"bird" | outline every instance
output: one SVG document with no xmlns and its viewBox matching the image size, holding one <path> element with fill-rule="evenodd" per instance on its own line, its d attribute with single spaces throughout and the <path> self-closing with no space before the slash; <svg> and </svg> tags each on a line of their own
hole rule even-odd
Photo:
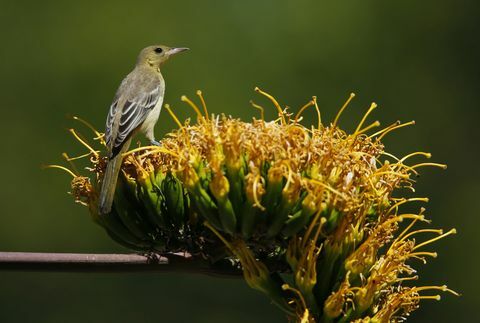
<svg viewBox="0 0 480 323">
<path fill-rule="evenodd" d="M 159 68 L 173 55 L 189 49 L 184 47 L 170 47 L 163 45 L 152 45 L 141 50 L 134 68 L 122 81 L 109 108 L 106 121 L 105 140 L 108 152 L 108 160 L 101 187 L 98 206 L 99 214 L 107 214 L 111 212 L 117 181 L 123 158 L 122 154 L 128 150 L 133 136 L 138 133 L 143 133 L 152 145 L 159 145 L 154 136 L 154 127 L 159 117 L 165 93 L 165 82 Z"/>
</svg>

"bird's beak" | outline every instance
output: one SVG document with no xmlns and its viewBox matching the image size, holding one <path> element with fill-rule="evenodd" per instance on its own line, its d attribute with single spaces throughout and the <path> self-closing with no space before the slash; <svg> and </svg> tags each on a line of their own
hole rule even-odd
<svg viewBox="0 0 480 323">
<path fill-rule="evenodd" d="M 184 51 L 189 50 L 189 48 L 172 48 L 168 50 L 168 55 L 170 56 Z"/>
</svg>

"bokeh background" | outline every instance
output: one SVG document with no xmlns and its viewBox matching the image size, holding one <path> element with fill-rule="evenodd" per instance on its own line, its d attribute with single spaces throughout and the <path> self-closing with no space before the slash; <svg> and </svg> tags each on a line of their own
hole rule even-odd
<svg viewBox="0 0 480 323">
<path fill-rule="evenodd" d="M 433 152 L 433 161 L 446 162 L 449 170 L 423 169 L 417 188 L 418 196 L 429 196 L 428 214 L 436 227 L 457 227 L 459 234 L 434 244 L 440 256 L 426 265 L 416 264 L 425 284 L 447 284 L 464 295 L 458 298 L 445 294 L 441 302 L 426 302 L 412 317 L 411 322 L 468 322 L 477 318 L 480 303 L 479 200 L 480 192 L 478 131 L 480 90 L 479 2 L 459 0 L 348 1 L 282 0 L 256 1 L 50 1 L 0 0 L 0 102 L 1 120 L 0 251 L 93 252 L 124 252 L 91 221 L 85 208 L 74 204 L 68 194 L 69 176 L 59 171 L 39 169 L 42 163 L 61 163 L 61 152 L 73 155 L 84 151 L 65 131 L 75 123 L 66 117 L 75 113 L 102 129 L 109 104 L 120 81 L 130 71 L 140 48 L 155 43 L 190 47 L 191 51 L 170 60 L 163 70 L 167 85 L 166 100 L 181 117 L 192 116 L 191 110 L 178 99 L 183 93 L 194 97 L 195 89 L 203 89 L 211 112 L 225 113 L 248 120 L 258 113 L 247 104 L 252 98 L 266 106 L 267 102 L 252 91 L 256 84 L 275 95 L 282 104 L 298 109 L 314 95 L 318 96 L 324 120 L 331 120 L 351 91 L 358 95 L 341 119 L 342 126 L 351 130 L 372 101 L 380 104 L 374 116 L 385 125 L 396 120 L 416 120 L 417 125 L 388 136 L 385 141 L 390 152 L 400 155 L 419 150 Z M 182 274 L 61 274 L 0 272 L 0 322 L 284 322 L 284 317 L 263 295 L 250 289 L 241 281 Z M 165 112 L 155 130 L 159 138 L 175 126 Z M 313 110 L 306 114 L 306 123 L 314 122 Z M 272 107 L 267 117 L 276 115 Z"/>
</svg>

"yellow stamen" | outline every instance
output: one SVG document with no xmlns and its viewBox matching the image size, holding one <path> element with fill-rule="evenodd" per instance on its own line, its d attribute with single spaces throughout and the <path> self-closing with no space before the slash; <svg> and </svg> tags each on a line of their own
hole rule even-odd
<svg viewBox="0 0 480 323">
<path fill-rule="evenodd" d="M 325 188 L 334 193 L 343 198 L 345 198 L 344 194 L 337 190 L 329 186 L 329 185 L 317 180 L 313 179 L 306 179 L 311 182 L 319 185 Z"/>
<path fill-rule="evenodd" d="M 422 163 L 411 166 L 412 170 L 413 169 L 420 167 L 428 166 L 437 167 L 444 169 L 448 168 L 446 167 L 448 166 L 444 164 L 434 163 Z"/>
<path fill-rule="evenodd" d="M 57 168 L 63 170 L 69 174 L 74 178 L 75 178 L 78 176 L 69 169 L 63 166 L 57 165 L 45 165 L 41 167 L 45 169 L 50 168 Z"/>
<path fill-rule="evenodd" d="M 441 235 L 421 243 L 413 248 L 413 252 L 414 251 L 424 246 L 434 242 L 452 234 L 456 234 L 456 229 L 454 228 L 445 233 Z"/>
<path fill-rule="evenodd" d="M 295 117 L 294 122 L 297 123 L 298 123 L 299 118 L 301 114 L 302 114 L 304 110 L 311 106 L 314 106 L 314 102 L 315 101 L 311 100 L 303 106 L 298 112 Z"/>
<path fill-rule="evenodd" d="M 165 107 L 173 119 L 180 129 L 184 129 L 183 125 L 181 123 L 177 117 L 173 112 L 171 109 L 169 104 L 165 104 Z"/>
<path fill-rule="evenodd" d="M 254 205 L 261 209 L 261 210 L 265 210 L 267 209 L 263 206 L 261 204 L 257 194 L 257 187 L 260 180 L 260 175 L 257 175 L 254 180 L 253 185 L 253 191 Z"/>
<path fill-rule="evenodd" d="M 333 127 L 335 127 L 336 126 L 339 119 L 339 118 L 352 99 L 355 97 L 355 94 L 353 93 L 352 92 L 347 100 L 338 112 L 335 118 L 333 123 Z"/>
<path fill-rule="evenodd" d="M 205 221 L 204 222 L 203 224 L 213 232 L 227 247 L 228 248 L 233 252 L 234 252 L 235 248 L 219 233 L 209 222 Z"/>
<path fill-rule="evenodd" d="M 317 114 L 318 124 L 317 129 L 320 129 L 321 127 L 321 113 L 317 103 L 317 97 L 315 96 L 312 97 L 314 103 Z"/>
<path fill-rule="evenodd" d="M 73 116 L 72 118 L 77 121 L 78 121 L 83 124 L 91 130 L 93 131 L 96 136 L 97 137 L 95 139 L 99 138 L 102 145 L 106 145 L 106 143 L 104 139 L 104 134 L 103 134 L 99 132 L 88 122 L 84 120 L 77 116 Z"/>
<path fill-rule="evenodd" d="M 302 239 L 301 240 L 301 250 L 304 250 L 309 239 L 311 233 L 316 224 L 319 222 L 321 214 L 321 210 L 319 209 L 316 213 L 314 219 L 310 222 L 309 226 L 306 231 Z"/>
<path fill-rule="evenodd" d="M 201 90 L 197 90 L 196 93 L 199 97 L 201 101 L 202 105 L 205 115 L 206 120 L 209 120 L 209 116 L 206 104 Z"/>
<path fill-rule="evenodd" d="M 156 152 L 160 152 L 172 155 L 172 156 L 179 157 L 177 154 L 165 148 L 157 146 L 142 146 L 144 147 L 139 147 L 131 150 L 127 152 L 122 154 L 123 157 L 134 154 L 136 152 L 147 150 L 152 150 L 151 152 L 155 153 Z"/>
<path fill-rule="evenodd" d="M 98 156 L 98 153 L 89 145 L 82 139 L 80 137 L 76 132 L 74 129 L 69 129 L 69 132 L 72 133 L 75 138 L 90 151 L 90 152 L 96 156 Z"/>
<path fill-rule="evenodd" d="M 400 172 L 388 171 L 382 171 L 372 174 L 375 176 L 385 175 L 388 174 L 396 176 L 403 178 L 407 178 L 411 177 L 407 174 L 399 173 Z"/>
<path fill-rule="evenodd" d="M 429 296 L 417 296 L 413 297 L 414 299 L 423 300 L 434 300 L 439 301 L 441 300 L 441 296 L 439 295 L 433 295 Z"/>
<path fill-rule="evenodd" d="M 429 159 L 430 157 L 431 159 L 431 153 L 425 152 L 414 152 L 405 156 L 398 161 L 403 162 L 407 159 L 414 156 L 418 155 L 422 155 Z"/>
<path fill-rule="evenodd" d="M 445 285 L 441 285 L 443 286 L 426 286 L 416 287 L 415 290 L 419 292 L 419 291 L 432 290 L 439 290 L 444 292 L 448 292 L 456 296 L 460 296 L 460 294 L 450 289 Z"/>
<path fill-rule="evenodd" d="M 411 121 L 403 124 L 399 124 L 388 128 L 384 130 L 386 131 L 381 131 L 381 135 L 376 138 L 377 140 L 378 141 L 382 139 L 385 135 L 394 130 L 402 128 L 407 126 L 414 125 L 415 125 L 415 121 Z M 374 137 L 378 135 L 378 133 L 376 133 L 374 134 L 369 136 L 370 138 Z"/>
<path fill-rule="evenodd" d="M 261 120 L 264 121 L 265 121 L 264 114 L 264 108 L 261 106 L 253 102 L 253 100 L 250 100 L 250 104 L 255 108 L 259 110 L 260 110 L 261 116 Z"/>
<path fill-rule="evenodd" d="M 357 127 L 353 135 L 354 136 L 356 136 L 364 123 L 369 114 L 376 108 L 377 108 L 377 104 L 374 102 L 372 102 L 369 108 L 365 114 L 364 115 Z"/>
<path fill-rule="evenodd" d="M 362 134 L 363 133 L 373 128 L 380 126 L 380 122 L 378 120 L 374 122 L 368 126 L 362 129 L 357 132 L 356 131 L 356 135 Z"/>
<path fill-rule="evenodd" d="M 295 294 L 297 295 L 297 296 L 300 300 L 304 309 L 307 309 L 307 305 L 303 296 L 299 290 L 295 288 L 290 287 L 288 284 L 283 284 L 282 287 L 283 290 L 287 290 L 291 291 Z"/>
<path fill-rule="evenodd" d="M 282 125 L 283 123 L 285 126 L 286 122 L 285 117 L 282 109 L 276 99 L 271 95 L 261 90 L 260 88 L 256 87 L 255 86 L 255 91 L 263 95 L 269 99 L 270 99 L 276 108 L 278 112 L 278 114 L 282 121 Z"/>
<path fill-rule="evenodd" d="M 409 233 L 404 236 L 400 241 L 404 241 L 405 240 L 413 235 L 420 233 L 435 233 L 440 235 L 443 234 L 443 230 L 439 229 L 419 229 L 421 230 L 416 230 Z"/>
<path fill-rule="evenodd" d="M 181 101 L 185 102 L 192 107 L 192 108 L 196 113 L 200 121 L 203 117 L 203 116 L 199 109 L 197 105 L 190 100 L 187 96 L 183 95 L 181 97 Z"/>
<path fill-rule="evenodd" d="M 82 155 L 74 157 L 70 157 L 65 153 L 62 154 L 62 157 L 63 155 L 65 159 L 69 162 L 80 159 L 90 156 L 93 153 L 89 152 L 87 153 L 86 153 Z M 98 151 L 97 151 L 98 153 L 100 152 Z"/>
<path fill-rule="evenodd" d="M 438 254 L 435 252 L 414 252 L 416 253 L 412 253 L 408 256 L 414 257 L 429 256 L 431 257 L 436 258 L 437 258 Z"/>
<path fill-rule="evenodd" d="M 398 202 L 396 203 L 392 206 L 390 208 L 387 212 L 386 214 L 390 214 L 390 212 L 394 209 L 398 209 L 399 206 L 406 203 L 415 201 L 428 202 L 429 200 L 429 199 L 425 197 L 426 198 L 416 198 L 402 199 Z"/>
<path fill-rule="evenodd" d="M 375 133 L 369 136 L 369 138 L 372 138 L 380 134 L 386 132 L 384 131 L 388 131 L 392 128 L 401 124 L 401 123 L 398 119 L 397 121 L 392 124 L 391 124 L 383 129 L 378 131 Z"/>
<path fill-rule="evenodd" d="M 75 173 L 79 174 L 80 173 L 77 168 L 75 164 L 73 163 L 73 159 L 68 156 L 68 154 L 64 152 L 63 154 L 62 152 L 62 157 L 69 163 L 72 168 L 74 172 Z M 90 155 L 90 153 L 89 152 L 86 156 Z M 79 157 L 75 158 L 74 159 L 79 159 L 77 158 Z M 80 157 L 82 157 L 81 155 Z"/>
</svg>

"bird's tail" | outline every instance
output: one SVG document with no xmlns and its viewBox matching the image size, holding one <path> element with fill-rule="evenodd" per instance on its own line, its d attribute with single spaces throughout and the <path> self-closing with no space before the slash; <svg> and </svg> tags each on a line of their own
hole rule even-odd
<svg viewBox="0 0 480 323">
<path fill-rule="evenodd" d="M 108 162 L 106 170 L 103 179 L 99 199 L 99 214 L 106 214 L 110 213 L 112 206 L 119 172 L 122 164 L 123 158 L 123 153 L 129 148 L 131 140 L 129 139 L 124 144 L 118 154 Z"/>
</svg>

